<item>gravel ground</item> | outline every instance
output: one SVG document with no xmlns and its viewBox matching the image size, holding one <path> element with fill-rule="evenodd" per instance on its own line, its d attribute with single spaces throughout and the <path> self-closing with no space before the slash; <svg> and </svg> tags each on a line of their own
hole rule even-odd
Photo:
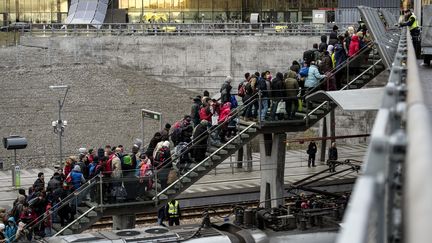
<svg viewBox="0 0 432 243">
<path fill-rule="evenodd" d="M 28 148 L 17 153 L 21 165 L 25 168 L 45 167 L 58 164 L 59 138 L 54 132 L 50 122 L 57 120 L 59 95 L 47 87 L 51 85 L 66 84 L 72 86 L 66 99 L 62 115 L 68 123 L 63 140 L 63 150 L 65 155 L 76 154 L 79 147 L 95 148 L 107 144 L 117 145 L 122 144 L 130 149 L 135 138 L 141 138 L 141 120 L 140 109 L 145 108 L 163 113 L 163 122 L 173 122 L 189 112 L 191 103 L 191 99 L 196 93 L 162 82 L 153 80 L 138 72 L 125 68 L 102 63 L 89 57 L 80 59 L 80 64 L 74 64 L 73 56 L 59 52 L 48 54 L 52 58 L 49 66 L 46 51 L 37 48 L 23 47 L 0 48 L 0 70 L 2 74 L 0 78 L 0 135 L 4 137 L 14 133 L 28 138 Z M 147 120 L 145 132 L 147 141 L 158 129 L 158 122 Z M 14 152 L 3 149 L 0 152 L 0 161 L 4 162 L 7 169 Z"/>
</svg>

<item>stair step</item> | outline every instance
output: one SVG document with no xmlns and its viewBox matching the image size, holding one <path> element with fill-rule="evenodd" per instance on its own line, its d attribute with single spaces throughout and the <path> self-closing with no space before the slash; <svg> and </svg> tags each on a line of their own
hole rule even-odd
<svg viewBox="0 0 432 243">
<path fill-rule="evenodd" d="M 56 233 L 60 231 L 60 229 L 61 231 L 63 227 L 58 223 L 54 223 L 52 227 L 56 232 Z M 73 234 L 73 231 L 69 228 L 65 230 L 64 230 L 61 235 L 68 235 Z"/>
<path fill-rule="evenodd" d="M 245 133 L 244 133 L 240 135 L 241 139 L 246 139 L 250 138 L 250 135 Z"/>
<path fill-rule="evenodd" d="M 207 150 L 207 151 L 212 153 L 218 150 L 217 155 L 218 154 L 228 154 L 228 151 L 227 151 L 223 149 L 220 150 L 219 149 L 221 148 L 214 146 L 210 146 Z"/>
<path fill-rule="evenodd" d="M 91 220 L 87 217 L 85 216 L 83 217 L 77 222 L 81 224 L 82 223 L 83 224 L 91 222 L 89 221 Z M 80 215 L 76 215 L 76 217 L 74 218 L 76 218 Z"/>
<path fill-rule="evenodd" d="M 326 112 L 326 111 L 322 109 L 319 109 L 315 111 L 314 114 L 325 114 Z"/>
<path fill-rule="evenodd" d="M 231 150 L 236 149 L 236 146 L 232 144 L 226 144 L 223 149 Z M 217 147 L 222 147 L 223 145 L 219 146 Z M 213 150 L 212 152 L 214 152 Z"/>
<path fill-rule="evenodd" d="M 189 173 L 188 176 L 192 178 L 197 177 L 198 177 L 198 173 L 197 173 L 193 171 Z"/>
<path fill-rule="evenodd" d="M 202 172 L 200 171 L 204 171 L 207 169 L 203 166 L 199 166 L 193 171 Z M 195 163 L 193 163 L 189 165 L 188 168 L 190 169 L 194 168 L 197 164 Z"/>
<path fill-rule="evenodd" d="M 159 200 L 167 200 L 168 198 L 169 197 L 165 194 L 162 194 L 159 196 Z"/>
<path fill-rule="evenodd" d="M 179 189 L 183 188 L 183 184 L 180 182 L 179 182 L 175 184 L 174 187 L 175 189 Z"/>
<path fill-rule="evenodd" d="M 236 145 L 241 144 L 242 143 L 241 139 L 237 138 L 235 139 L 231 142 L 231 144 Z"/>
<path fill-rule="evenodd" d="M 209 167 L 213 166 L 213 164 L 212 160 L 206 160 L 208 161 L 204 162 L 204 166 Z M 220 156 L 219 159 L 220 161 Z"/>
<path fill-rule="evenodd" d="M 87 207 L 78 207 L 77 210 L 80 214 L 82 214 L 89 210 L 91 208 Z M 93 210 L 88 213 L 87 214 L 88 217 L 96 217 L 97 215 L 97 213 Z"/>
<path fill-rule="evenodd" d="M 177 193 L 177 191 L 175 190 L 169 189 L 171 190 L 167 190 L 165 193 L 168 195 L 173 195 Z"/>
<path fill-rule="evenodd" d="M 220 156 L 215 154 L 215 156 L 214 154 L 211 158 L 212 161 L 217 161 L 221 160 L 221 157 Z M 212 154 L 208 152 L 207 152 L 206 155 L 206 157 L 208 157 Z"/>
<path fill-rule="evenodd" d="M 183 183 L 190 183 L 191 181 L 192 180 L 188 177 L 184 177 L 181 181 Z"/>
</svg>

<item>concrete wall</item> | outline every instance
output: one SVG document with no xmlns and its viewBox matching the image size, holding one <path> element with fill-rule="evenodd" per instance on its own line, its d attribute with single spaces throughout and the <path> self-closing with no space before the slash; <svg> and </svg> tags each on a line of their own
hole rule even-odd
<svg viewBox="0 0 432 243">
<path fill-rule="evenodd" d="M 100 37 L 82 37 L 66 38 L 62 37 L 48 38 L 27 37 L 22 40 L 23 44 L 43 46 L 65 51 L 79 59 L 91 55 L 96 56 L 104 61 L 127 67 L 136 71 L 143 71 L 148 76 L 158 80 L 172 83 L 183 88 L 201 91 L 205 89 L 218 90 L 227 75 L 233 76 L 238 83 L 246 72 L 250 72 L 270 70 L 274 73 L 278 71 L 287 71 L 292 61 L 301 58 L 304 51 L 311 48 L 314 43 L 319 43 L 319 36 L 227 36 L 195 36 L 191 37 L 185 36 L 122 36 L 118 37 L 108 36 Z"/>
</svg>

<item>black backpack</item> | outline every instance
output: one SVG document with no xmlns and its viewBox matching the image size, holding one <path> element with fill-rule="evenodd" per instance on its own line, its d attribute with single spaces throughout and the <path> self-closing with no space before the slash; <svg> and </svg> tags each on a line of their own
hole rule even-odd
<svg viewBox="0 0 432 243">
<path fill-rule="evenodd" d="M 252 95 L 253 94 L 253 90 L 252 86 L 250 82 L 247 82 L 244 89 L 245 89 L 245 93 L 248 95 Z"/>
</svg>

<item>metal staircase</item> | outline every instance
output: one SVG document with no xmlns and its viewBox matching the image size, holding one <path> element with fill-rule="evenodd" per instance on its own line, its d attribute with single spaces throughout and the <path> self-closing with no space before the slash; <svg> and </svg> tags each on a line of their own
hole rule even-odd
<svg viewBox="0 0 432 243">
<path fill-rule="evenodd" d="M 267 120 L 255 122 L 240 120 L 237 126 L 237 133 L 224 144 L 209 144 L 207 148 L 206 157 L 203 161 L 194 161 L 186 170 L 178 173 L 178 178 L 165 188 L 161 188 L 157 178 L 158 173 L 156 171 L 152 189 L 145 192 L 140 200 L 109 202 L 105 201 L 105 187 L 114 183 L 130 183 L 142 183 L 142 178 L 125 177 L 117 179 L 107 179 L 98 176 L 87 182 L 83 186 L 53 207 L 50 213 L 43 215 L 25 227 L 32 228 L 43 222 L 46 218 L 58 213 L 63 207 L 75 204 L 75 215 L 73 220 L 64 227 L 57 223 L 53 223 L 53 234 L 66 235 L 80 233 L 85 230 L 105 216 L 128 213 L 133 213 L 153 211 L 177 196 L 233 154 L 259 134 L 267 133 L 300 132 L 308 129 L 336 108 L 336 104 L 329 100 L 321 100 L 309 99 L 310 95 L 318 90 L 321 84 L 327 82 L 323 80 L 318 87 L 307 92 L 302 98 L 305 104 L 303 111 L 296 113 L 296 118 L 292 120 L 285 120 L 273 121 Z M 332 76 L 342 72 L 347 72 L 346 82 L 341 90 L 354 89 L 360 89 L 372 80 L 386 68 L 377 52 L 370 45 L 362 49 L 359 54 L 350 59 L 332 71 Z M 208 134 L 217 132 L 225 125 L 240 115 L 247 108 L 254 102 L 246 102 L 246 104 L 238 107 L 232 111 L 228 119 L 223 123 L 208 130 Z M 365 58 L 364 53 L 368 53 L 368 61 L 360 66 L 360 75 L 350 75 L 350 64 L 360 58 Z M 78 204 L 77 198 L 89 193 L 95 200 Z M 189 153 L 195 144 L 205 138 L 200 136 L 188 144 L 187 149 L 182 153 Z M 250 98 L 250 101 L 261 101 L 263 95 L 259 92 Z M 169 161 L 176 161 L 174 155 Z"/>
</svg>

